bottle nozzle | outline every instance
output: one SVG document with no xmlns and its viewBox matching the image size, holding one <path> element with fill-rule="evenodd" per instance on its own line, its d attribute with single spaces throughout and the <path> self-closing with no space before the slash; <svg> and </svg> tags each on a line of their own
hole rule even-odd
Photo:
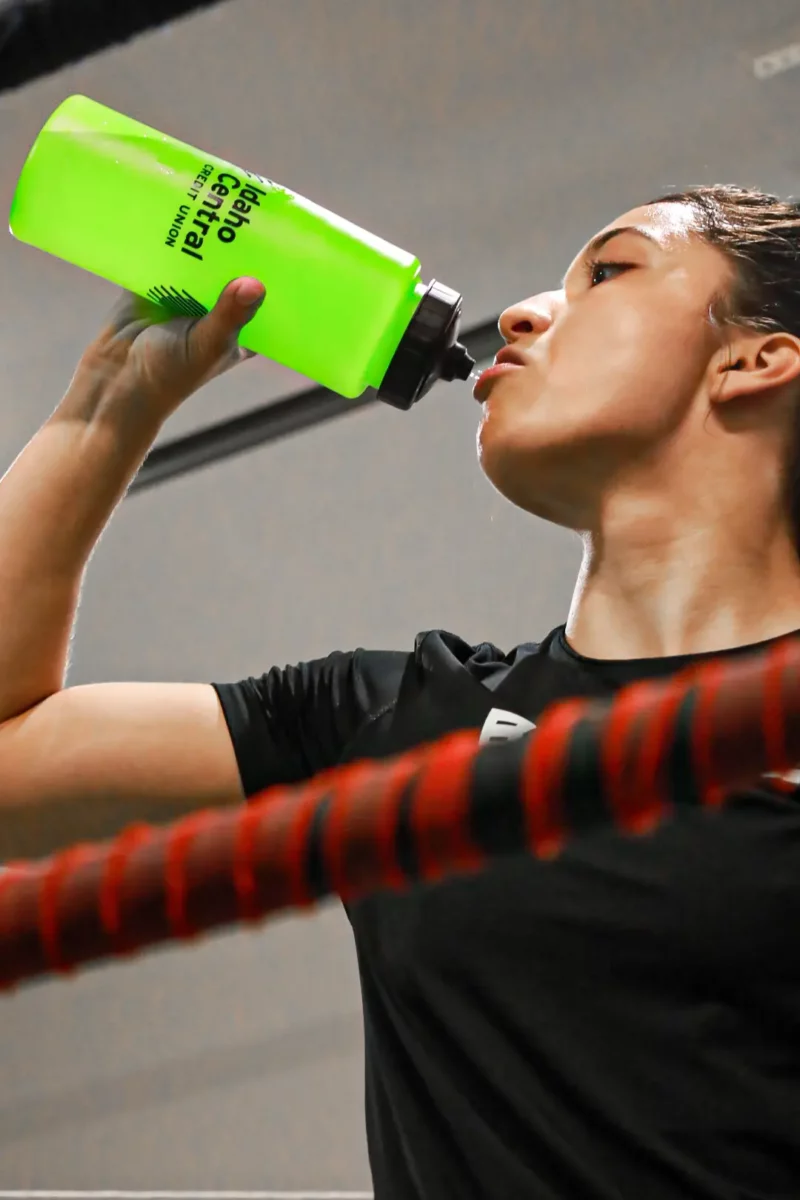
<svg viewBox="0 0 800 1200">
<path fill-rule="evenodd" d="M 440 368 L 440 379 L 449 382 L 457 379 L 465 381 L 469 379 L 476 366 L 476 361 L 469 353 L 464 345 L 456 341 L 447 351 Z"/>
<path fill-rule="evenodd" d="M 475 367 L 475 361 L 464 346 L 456 340 L 462 305 L 460 294 L 434 280 L 428 285 L 377 391 L 378 398 L 398 408 L 408 409 L 430 390 L 437 380 L 451 381 L 458 379 L 466 381 Z"/>
</svg>

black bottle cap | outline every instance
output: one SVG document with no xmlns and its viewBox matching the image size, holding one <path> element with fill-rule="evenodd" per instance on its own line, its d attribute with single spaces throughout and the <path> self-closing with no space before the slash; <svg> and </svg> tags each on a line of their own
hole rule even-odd
<svg viewBox="0 0 800 1200">
<path fill-rule="evenodd" d="M 434 280 L 429 285 L 408 327 L 377 392 L 378 398 L 398 408 L 408 410 L 438 381 L 467 380 L 475 367 L 475 361 L 457 338 L 463 300 L 459 293 Z"/>
</svg>

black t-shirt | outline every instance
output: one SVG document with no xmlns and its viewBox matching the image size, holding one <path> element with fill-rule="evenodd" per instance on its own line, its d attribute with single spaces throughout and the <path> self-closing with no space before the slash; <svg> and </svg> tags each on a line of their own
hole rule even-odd
<svg viewBox="0 0 800 1200">
<path fill-rule="evenodd" d="M 364 1005 L 367 1129 L 376 1200 L 535 1200 L 796 1200 L 800 1195 L 800 811 L 790 781 L 765 779 L 759 788 L 733 798 L 722 815 L 693 809 L 642 839 L 602 830 L 573 843 L 552 863 L 510 859 L 481 874 L 368 897 L 347 910 L 355 936 Z M 412 653 L 356 650 L 218 688 L 247 794 L 353 759 L 389 755 L 458 728 L 480 728 L 484 741 L 520 736 L 552 701 L 575 695 L 606 696 L 633 680 L 666 675 L 708 656 L 614 662 L 587 660 L 570 649 L 562 629 L 506 655 L 490 644 L 472 646 L 442 630 L 419 635 Z"/>
</svg>

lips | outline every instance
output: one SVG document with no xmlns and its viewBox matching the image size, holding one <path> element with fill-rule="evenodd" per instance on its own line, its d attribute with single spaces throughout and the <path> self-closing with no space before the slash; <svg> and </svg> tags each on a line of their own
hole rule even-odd
<svg viewBox="0 0 800 1200">
<path fill-rule="evenodd" d="M 527 359 L 523 352 L 511 345 L 507 345 L 501 349 L 495 357 L 494 365 L 503 365 L 508 364 L 522 366 L 527 365 Z"/>
<path fill-rule="evenodd" d="M 474 398 L 480 402 L 485 400 L 492 385 L 498 378 L 512 371 L 523 369 L 526 364 L 526 360 L 520 351 L 516 351 L 513 347 L 507 346 L 500 351 L 496 357 L 494 364 L 482 373 L 477 380 L 473 392 Z"/>
</svg>

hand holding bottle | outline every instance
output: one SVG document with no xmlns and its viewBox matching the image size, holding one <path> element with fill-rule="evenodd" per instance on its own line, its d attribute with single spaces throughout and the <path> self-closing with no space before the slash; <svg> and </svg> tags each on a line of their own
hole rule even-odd
<svg viewBox="0 0 800 1200">
<path fill-rule="evenodd" d="M 179 405 L 202 386 L 253 354 L 238 345 L 239 333 L 257 311 L 266 294 L 262 283 L 247 276 L 225 286 L 213 310 L 198 318 L 167 316 L 164 308 L 127 292 L 110 321 L 82 356 L 69 391 L 80 394 L 88 407 L 87 416 L 121 406 L 134 407 L 141 417 L 164 421 Z"/>
</svg>

